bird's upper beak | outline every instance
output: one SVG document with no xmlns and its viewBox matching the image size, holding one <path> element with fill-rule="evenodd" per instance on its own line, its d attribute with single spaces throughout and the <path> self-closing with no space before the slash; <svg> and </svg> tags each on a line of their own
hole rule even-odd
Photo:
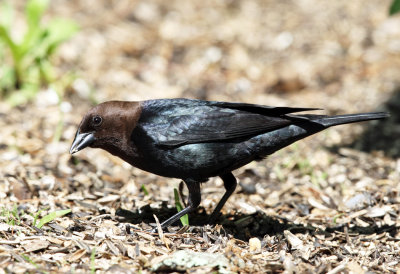
<svg viewBox="0 0 400 274">
<path fill-rule="evenodd" d="M 73 154 L 81 150 L 90 145 L 95 141 L 94 132 L 82 133 L 81 134 L 79 129 L 78 129 L 73 142 L 70 149 L 70 154 Z"/>
</svg>

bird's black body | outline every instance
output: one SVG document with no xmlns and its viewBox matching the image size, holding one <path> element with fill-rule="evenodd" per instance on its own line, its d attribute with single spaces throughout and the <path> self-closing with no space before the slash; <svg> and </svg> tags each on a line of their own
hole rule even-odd
<svg viewBox="0 0 400 274">
<path fill-rule="evenodd" d="M 81 149 L 85 146 L 100 147 L 121 158 L 133 165 L 146 171 L 167 177 L 179 178 L 184 180 L 189 190 L 189 206 L 163 223 L 164 228 L 200 204 L 200 183 L 211 177 L 220 176 L 223 180 L 227 191 L 210 218 L 214 220 L 222 207 L 236 187 L 236 180 L 230 172 L 254 160 L 259 160 L 296 141 L 335 125 L 384 118 L 389 116 L 385 113 L 370 113 L 333 116 L 292 114 L 316 109 L 277 107 L 270 107 L 258 105 L 183 99 L 162 99 L 139 102 L 108 102 L 101 104 L 90 111 L 83 120 L 77 134 L 76 140 L 82 135 L 88 140 L 87 136 L 92 137 L 87 145 L 81 141 L 74 141 L 71 152 Z M 91 121 L 96 115 L 105 121 L 109 120 L 109 124 L 97 127 L 91 125 Z"/>
<path fill-rule="evenodd" d="M 189 179 L 197 181 L 205 181 L 209 178 L 234 170 L 254 160 L 258 160 L 295 141 L 325 128 L 317 124 L 311 126 L 309 121 L 305 122 L 300 119 L 286 117 L 278 114 L 299 109 L 277 108 L 266 109 L 260 106 L 259 108 L 254 107 L 247 110 L 241 110 L 242 104 L 224 104 L 217 102 L 210 102 L 180 99 L 166 100 L 145 101 L 142 105 L 142 115 L 132 133 L 132 142 L 139 148 L 141 156 L 134 165 L 145 170 L 162 176 L 180 178 L 184 180 Z M 270 115 L 268 116 L 261 113 L 266 112 Z"/>
</svg>

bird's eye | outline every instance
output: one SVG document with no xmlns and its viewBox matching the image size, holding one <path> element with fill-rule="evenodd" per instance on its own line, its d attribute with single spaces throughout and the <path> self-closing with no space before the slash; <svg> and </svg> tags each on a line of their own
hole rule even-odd
<svg viewBox="0 0 400 274">
<path fill-rule="evenodd" d="M 95 126 L 99 126 L 102 122 L 102 118 L 99 116 L 94 116 L 93 119 L 93 125 Z"/>
</svg>

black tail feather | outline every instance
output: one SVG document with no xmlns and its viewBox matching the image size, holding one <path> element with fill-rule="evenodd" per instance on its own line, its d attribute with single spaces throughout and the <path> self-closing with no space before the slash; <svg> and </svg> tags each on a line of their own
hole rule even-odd
<svg viewBox="0 0 400 274">
<path fill-rule="evenodd" d="M 372 112 L 370 113 L 348 114 L 344 115 L 330 116 L 310 116 L 309 119 L 313 122 L 315 122 L 324 126 L 325 127 L 335 126 L 338 125 L 351 123 L 364 121 L 382 119 L 390 117 L 389 113 L 383 112 Z"/>
</svg>

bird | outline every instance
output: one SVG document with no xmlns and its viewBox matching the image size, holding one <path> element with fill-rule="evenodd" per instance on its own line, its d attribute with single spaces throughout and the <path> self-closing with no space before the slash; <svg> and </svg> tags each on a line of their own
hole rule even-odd
<svg viewBox="0 0 400 274">
<path fill-rule="evenodd" d="M 160 176 L 181 179 L 186 184 L 188 191 L 188 201 L 186 207 L 161 223 L 163 229 L 174 223 L 186 214 L 196 209 L 201 204 L 201 195 L 200 186 L 210 178 L 219 176 L 223 182 L 225 192 L 209 218 L 209 223 L 215 223 L 223 206 L 236 189 L 237 180 L 231 172 L 253 161 L 258 161 L 299 140 L 333 126 L 357 122 L 388 118 L 389 114 L 385 112 L 373 112 L 330 116 L 314 114 L 298 114 L 302 112 L 321 110 L 316 108 L 276 107 L 253 104 L 176 98 L 177 99 L 159 99 L 140 101 L 106 101 L 91 108 L 84 116 L 77 130 L 69 152 L 73 154 L 87 147 L 102 149 L 120 158 L 135 167 Z"/>
</svg>

